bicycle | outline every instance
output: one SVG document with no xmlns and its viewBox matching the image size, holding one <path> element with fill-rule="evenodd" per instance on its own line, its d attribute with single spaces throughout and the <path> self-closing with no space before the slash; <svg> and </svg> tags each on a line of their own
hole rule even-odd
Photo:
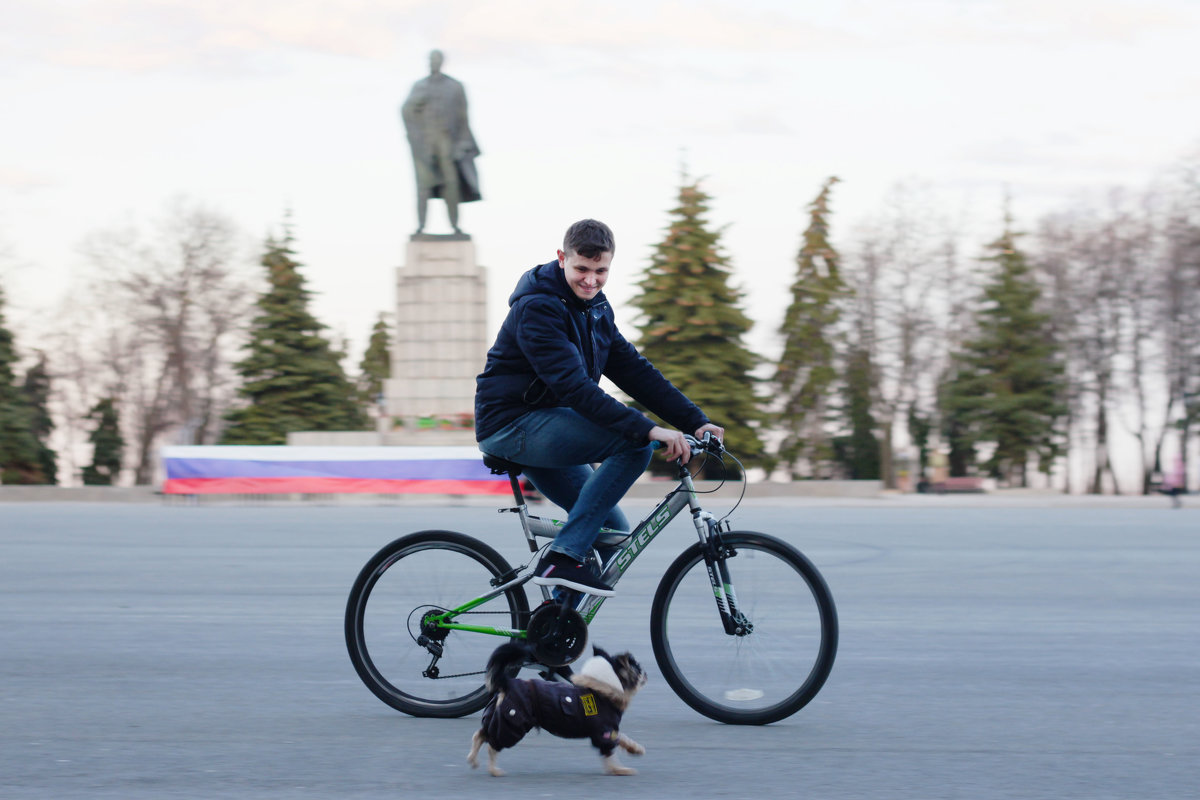
<svg viewBox="0 0 1200 800">
<path fill-rule="evenodd" d="M 839 627 L 832 595 L 817 568 L 795 547 L 769 534 L 731 530 L 730 512 L 720 519 L 701 509 L 690 470 L 677 459 L 678 483 L 631 532 L 603 530 L 595 546 L 609 554 L 603 562 L 595 550 L 591 560 L 604 581 L 613 586 L 644 550 L 684 508 L 690 511 L 698 538 L 665 570 L 650 608 L 651 637 L 655 658 L 668 684 L 686 704 L 709 718 L 732 724 L 766 724 L 788 717 L 808 704 L 826 682 L 836 655 Z M 452 531 L 427 530 L 400 537 L 382 548 L 363 566 L 346 601 L 345 634 L 349 655 L 361 679 L 374 694 L 394 709 L 419 717 L 460 717 L 480 710 L 489 698 L 483 683 L 483 667 L 499 639 L 526 640 L 545 678 L 564 678 L 587 642 L 587 628 L 606 598 L 576 593 L 568 604 L 553 602 L 550 587 L 541 587 L 543 603 L 531 612 L 525 588 L 538 562 L 539 537 L 553 539 L 562 522 L 529 514 L 519 481 L 520 465 L 484 454 L 484 463 L 496 474 L 508 474 L 516 506 L 498 510 L 517 514 L 533 558 L 514 568 L 493 547 L 473 537 Z M 694 456 L 733 458 L 716 438 L 688 438 Z M 501 625 L 486 624 L 485 614 L 504 618 Z"/>
</svg>

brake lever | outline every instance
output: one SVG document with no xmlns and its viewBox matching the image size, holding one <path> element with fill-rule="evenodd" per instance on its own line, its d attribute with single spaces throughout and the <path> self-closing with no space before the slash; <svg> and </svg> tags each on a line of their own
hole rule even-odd
<svg viewBox="0 0 1200 800">
<path fill-rule="evenodd" d="M 715 455 L 720 456 L 724 451 L 722 440 L 713 436 L 712 431 L 705 431 L 703 437 L 697 442 L 703 451 Z"/>
</svg>

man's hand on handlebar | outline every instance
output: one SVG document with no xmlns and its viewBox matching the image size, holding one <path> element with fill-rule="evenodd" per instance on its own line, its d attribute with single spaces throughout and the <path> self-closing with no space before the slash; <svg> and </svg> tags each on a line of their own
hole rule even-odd
<svg viewBox="0 0 1200 800">
<path fill-rule="evenodd" d="M 662 427 L 654 426 L 647 437 L 653 442 L 659 442 L 663 451 L 663 456 L 667 461 L 679 459 L 681 464 L 688 464 L 693 452 L 693 446 L 691 438 L 680 432 Z M 708 437 L 715 439 L 719 442 L 723 440 L 724 431 L 722 427 L 709 423 L 696 430 L 694 438 L 696 442 L 702 442 Z"/>
<path fill-rule="evenodd" d="M 723 428 L 711 423 L 709 423 L 697 429 L 694 435 L 697 440 L 703 441 L 706 433 L 711 433 L 713 438 L 723 442 L 725 432 Z"/>
<path fill-rule="evenodd" d="M 662 444 L 663 457 L 667 460 L 681 459 L 681 463 L 686 464 L 691 458 L 691 448 L 682 432 L 657 426 L 650 430 L 648 437 L 652 442 L 656 441 Z"/>
</svg>

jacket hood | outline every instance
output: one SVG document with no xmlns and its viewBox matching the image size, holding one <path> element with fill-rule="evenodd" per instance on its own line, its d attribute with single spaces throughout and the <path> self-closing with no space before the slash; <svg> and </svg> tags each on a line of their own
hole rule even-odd
<svg viewBox="0 0 1200 800">
<path fill-rule="evenodd" d="M 547 294 L 561 298 L 568 302 L 580 307 L 601 305 L 607 302 L 603 292 L 598 292 L 594 298 L 586 302 L 579 299 L 567 284 L 563 270 L 557 259 L 530 269 L 519 279 L 515 288 L 509 298 L 510 307 L 522 298 L 534 294 Z"/>
</svg>

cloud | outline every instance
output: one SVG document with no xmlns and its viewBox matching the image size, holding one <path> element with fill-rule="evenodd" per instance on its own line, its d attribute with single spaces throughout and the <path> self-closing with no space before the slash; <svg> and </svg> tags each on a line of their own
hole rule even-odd
<svg viewBox="0 0 1200 800">
<path fill-rule="evenodd" d="M 1000 4 L 1006 16 L 1021 20 L 1030 30 L 1041 30 L 1052 36 L 1073 38 L 1083 40 L 1132 41 L 1144 34 L 1194 26 L 1200 18 L 1194 5 L 1190 7 L 1183 3 L 1158 0 L 1073 0 L 1047 3 L 1042 0 L 1005 0 Z"/>
<path fill-rule="evenodd" d="M 22 3 L 9 16 L 3 50 L 5 58 L 20 57 L 61 66 L 99 68 L 128 72 L 140 72 L 176 68 L 224 66 L 231 69 L 245 68 L 253 55 L 276 48 L 364 58 L 383 58 L 393 51 L 405 28 L 405 22 L 437 13 L 437 5 L 426 0 L 227 0 L 107 0 L 82 4 L 65 0 L 42 0 Z"/>
<path fill-rule="evenodd" d="M 1143 155 L 1121 148 L 1124 140 L 1117 136 L 1086 131 L 1079 133 L 1051 133 L 1041 136 L 995 138 L 974 143 L 962 149 L 959 155 L 960 161 L 988 168 L 1015 170 L 1019 169 L 1031 172 L 1092 174 L 1102 176 L 1145 170 L 1146 163 Z"/>
<path fill-rule="evenodd" d="M 798 135 L 801 131 L 776 108 L 757 108 L 741 113 L 714 115 L 707 109 L 697 109 L 695 118 L 689 121 L 687 128 L 690 134 L 722 137 L 752 135 L 757 136 L 776 136 L 789 137 Z"/>
<path fill-rule="evenodd" d="M 625 13 L 614 14 L 609 4 L 532 0 L 516 6 L 505 3 L 477 2 L 449 33 L 464 43 L 479 46 L 522 44 L 562 46 L 566 50 L 620 52 L 647 47 L 728 53 L 733 52 L 790 51 L 805 48 L 828 48 L 857 39 L 850 32 L 806 21 L 802 15 L 775 10 L 756 10 L 755 5 L 709 2 L 624 3 Z"/>
<path fill-rule="evenodd" d="M 649 49 L 664 58 L 679 52 L 710 55 L 870 51 L 881 46 L 1029 41 L 1038 43 L 1092 41 L 1127 42 L 1144 35 L 1193 28 L 1200 20 L 1200 9 L 1181 0 L 980 0 L 967 4 L 953 0 L 897 4 L 868 0 L 851 0 L 838 6 L 801 2 L 706 0 L 610 0 L 604 3 L 562 0 L 270 0 L 7 0 L 5 30 L 0 33 L 0 59 L 25 58 L 58 65 L 135 72 L 194 67 L 238 71 L 251 68 L 255 55 L 277 49 L 377 60 L 390 57 L 407 44 L 436 42 L 460 56 L 505 55 L 569 71 L 573 58 L 617 60 L 622 56 Z"/>
<path fill-rule="evenodd" d="M 980 45 L 1021 43 L 1061 47 L 1084 43 L 1131 44 L 1146 36 L 1194 28 L 1200 21 L 1200 9 L 1180 0 L 1034 0 L 985 0 L 968 6 L 958 3 L 936 3 L 926 10 L 937 12 L 920 17 L 897 18 L 896 22 L 916 41 Z"/>
<path fill-rule="evenodd" d="M 557 67 L 570 67 L 570 52 L 611 56 L 644 48 L 731 53 L 791 52 L 852 45 L 859 38 L 847 29 L 811 22 L 785 4 L 748 7 L 730 2 L 631 2 L 620 0 L 599 4 L 582 0 L 528 0 L 519 4 L 500 0 L 114 0 L 80 3 L 69 0 L 19 0 L 6 21 L 4 52 L 63 66 L 102 68 L 135 72 L 231 62 L 234 68 L 255 52 L 277 48 L 370 59 L 386 58 L 409 41 L 436 42 L 463 55 L 503 53 L 535 60 L 555 52 Z"/>
<path fill-rule="evenodd" d="M 21 194 L 28 193 L 46 187 L 52 186 L 55 182 L 50 176 L 18 167 L 0 165 L 0 187 Z"/>
</svg>

